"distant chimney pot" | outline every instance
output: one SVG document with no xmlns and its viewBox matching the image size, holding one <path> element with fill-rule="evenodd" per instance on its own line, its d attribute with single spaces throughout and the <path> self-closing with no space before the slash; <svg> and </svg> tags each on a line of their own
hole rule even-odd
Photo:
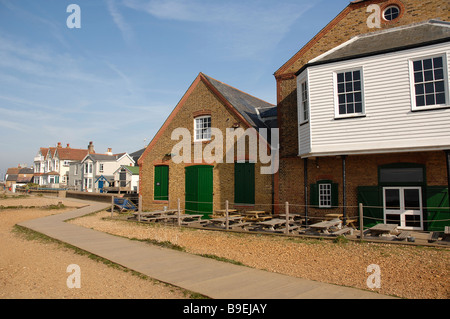
<svg viewBox="0 0 450 319">
<path fill-rule="evenodd" d="M 107 154 L 110 155 L 112 155 L 112 148 L 108 148 L 107 150 Z"/>
<path fill-rule="evenodd" d="M 70 148 L 70 144 L 68 142 L 66 148 Z"/>
<path fill-rule="evenodd" d="M 63 147 L 61 146 L 61 142 L 58 142 L 57 145 L 58 149 L 59 148 Z"/>
<path fill-rule="evenodd" d="M 88 147 L 88 153 L 91 154 L 95 153 L 94 146 L 92 141 L 90 141 Z"/>
</svg>

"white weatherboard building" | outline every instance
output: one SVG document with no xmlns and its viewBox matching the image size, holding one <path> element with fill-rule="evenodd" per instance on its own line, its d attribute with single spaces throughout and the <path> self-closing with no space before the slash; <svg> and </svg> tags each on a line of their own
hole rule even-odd
<svg viewBox="0 0 450 319">
<path fill-rule="evenodd" d="M 450 157 L 450 98 L 449 94 L 450 54 L 450 22 L 431 21 L 360 35 L 312 60 L 297 72 L 298 127 L 299 157 L 310 160 L 313 165 L 305 166 L 305 187 L 309 187 L 310 204 L 319 209 L 337 209 L 340 202 L 343 207 L 347 207 L 347 200 L 364 204 L 365 225 L 372 225 L 378 222 L 397 224 L 400 229 L 421 230 L 440 230 L 449 225 L 448 196 Z M 307 185 L 308 177 L 317 180 L 314 184 Z"/>
</svg>

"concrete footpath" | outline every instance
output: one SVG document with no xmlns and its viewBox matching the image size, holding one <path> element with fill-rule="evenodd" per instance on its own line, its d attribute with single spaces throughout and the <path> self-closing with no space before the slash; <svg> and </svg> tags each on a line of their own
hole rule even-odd
<svg viewBox="0 0 450 319">
<path fill-rule="evenodd" d="M 41 233 L 89 252 L 160 281 L 167 283 L 216 299 L 377 299 L 392 298 L 373 292 L 312 281 L 269 272 L 232 264 L 173 250 L 150 245 L 145 243 L 115 236 L 64 222 L 66 220 L 78 217 L 107 208 L 109 204 L 94 202 L 86 202 L 87 206 L 73 211 L 19 223 L 19 225 Z"/>
</svg>

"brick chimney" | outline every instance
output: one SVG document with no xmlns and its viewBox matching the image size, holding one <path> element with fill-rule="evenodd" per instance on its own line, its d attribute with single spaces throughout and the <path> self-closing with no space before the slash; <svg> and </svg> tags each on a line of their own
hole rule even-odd
<svg viewBox="0 0 450 319">
<path fill-rule="evenodd" d="M 88 147 L 88 153 L 91 154 L 95 153 L 94 146 L 92 141 L 90 141 Z"/>
</svg>

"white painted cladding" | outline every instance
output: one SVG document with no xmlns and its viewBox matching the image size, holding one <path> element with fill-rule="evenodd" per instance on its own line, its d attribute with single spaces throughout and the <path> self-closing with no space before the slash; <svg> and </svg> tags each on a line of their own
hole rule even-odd
<svg viewBox="0 0 450 319">
<path fill-rule="evenodd" d="M 412 111 L 412 95 L 411 88 L 413 81 L 410 75 L 410 60 L 437 55 L 445 54 L 447 95 L 446 104 L 450 107 L 448 82 L 450 47 L 449 42 L 435 45 L 368 57 L 320 65 L 311 66 L 298 76 L 298 80 L 307 75 L 309 82 L 309 95 L 310 115 L 309 122 L 299 125 L 299 156 L 314 156 L 340 154 L 355 154 L 450 149 L 450 108 L 442 108 L 423 111 Z M 362 67 L 365 109 L 365 117 L 335 119 L 335 92 L 333 76 L 335 72 L 339 72 Z"/>
</svg>

